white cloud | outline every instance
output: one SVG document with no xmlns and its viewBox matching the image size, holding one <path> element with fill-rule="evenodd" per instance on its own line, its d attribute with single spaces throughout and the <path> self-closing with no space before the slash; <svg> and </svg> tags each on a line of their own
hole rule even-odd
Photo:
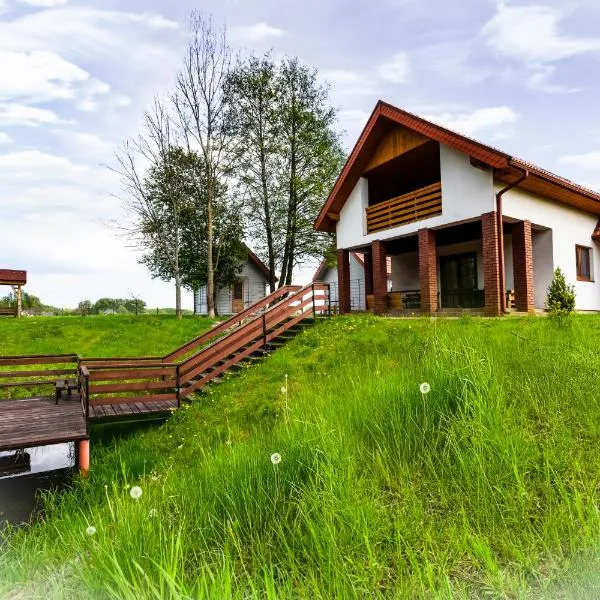
<svg viewBox="0 0 600 600">
<path fill-rule="evenodd" d="M 39 50 L 28 52 L 0 51 L 0 100 L 23 99 L 38 101 L 45 101 L 53 99 L 66 99 L 73 98 L 75 94 L 74 85 L 87 80 L 90 76 L 86 71 L 67 61 L 54 52 Z"/>
<path fill-rule="evenodd" d="M 22 3 L 38 7 L 42 7 L 46 8 L 60 6 L 65 4 L 70 0 L 18 0 Z"/>
<path fill-rule="evenodd" d="M 459 113 L 452 113 L 448 112 L 431 115 L 424 117 L 427 119 L 464 134 L 470 136 L 482 133 L 490 134 L 497 139 L 506 136 L 506 127 L 516 122 L 519 118 L 517 113 L 509 107 L 504 106 L 478 109 L 468 113 L 463 112 Z"/>
<path fill-rule="evenodd" d="M 378 75 L 384 80 L 391 83 L 398 84 L 406 83 L 409 79 L 411 75 L 411 70 L 410 61 L 407 53 L 404 52 L 396 54 L 387 62 L 379 66 L 377 70 Z"/>
<path fill-rule="evenodd" d="M 373 81 L 368 75 L 355 71 L 340 69 L 335 69 L 331 70 L 326 70 L 321 73 L 322 78 L 332 85 L 332 94 L 343 96 L 368 95 L 374 93 L 376 86 Z"/>
<path fill-rule="evenodd" d="M 589 170 L 600 171 L 600 151 L 593 151 L 591 152 L 577 155 L 565 156 L 559 159 L 559 162 L 568 165 L 574 166 L 583 170 Z"/>
<path fill-rule="evenodd" d="M 232 40 L 238 42 L 255 42 L 270 38 L 276 38 L 284 36 L 286 32 L 282 29 L 270 25 L 264 22 L 260 22 L 251 25 L 243 26 L 235 26 L 230 28 L 229 35 Z"/>
<path fill-rule="evenodd" d="M 568 86 L 558 84 L 551 81 L 556 69 L 553 65 L 541 65 L 541 64 L 534 67 L 534 72 L 528 79 L 527 84 L 530 89 L 547 93 L 572 93 L 581 91 L 581 88 L 572 88 Z"/>
<path fill-rule="evenodd" d="M 64 157 L 46 153 L 36 150 L 25 150 L 0 155 L 0 172 L 4 181 L 24 180 L 29 181 L 32 176 L 37 180 L 67 180 L 71 177 L 88 171 L 89 167 L 77 164 Z"/>
<path fill-rule="evenodd" d="M 559 31 L 559 25 L 567 15 L 566 11 L 542 5 L 508 6 L 501 2 L 495 16 L 483 27 L 482 34 L 487 38 L 487 42 L 501 55 L 529 63 L 542 63 L 555 61 L 600 49 L 600 39 L 596 39 L 571 37 Z"/>
<path fill-rule="evenodd" d="M 40 108 L 27 106 L 16 103 L 0 104 L 0 125 L 7 126 L 20 126 L 24 125 L 31 126 L 35 126 L 43 124 L 54 124 L 59 123 L 59 118 L 55 113 L 49 110 Z"/>
<path fill-rule="evenodd" d="M 0 132 L 0 145 L 10 143 L 11 139 L 8 134 L 4 133 L 5 132 Z"/>
</svg>

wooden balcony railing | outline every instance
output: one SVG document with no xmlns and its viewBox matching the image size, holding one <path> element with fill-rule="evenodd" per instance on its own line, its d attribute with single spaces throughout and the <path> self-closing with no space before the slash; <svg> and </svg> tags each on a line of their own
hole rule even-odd
<svg viewBox="0 0 600 600">
<path fill-rule="evenodd" d="M 436 183 L 414 191 L 371 206 L 366 209 L 367 217 L 367 233 L 373 233 L 442 214 L 442 201 L 441 182 Z"/>
</svg>

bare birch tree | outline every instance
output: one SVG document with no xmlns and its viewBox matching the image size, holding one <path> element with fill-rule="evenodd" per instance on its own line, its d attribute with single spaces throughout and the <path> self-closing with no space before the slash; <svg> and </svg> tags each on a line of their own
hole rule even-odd
<svg viewBox="0 0 600 600">
<path fill-rule="evenodd" d="M 123 206 L 126 213 L 131 217 L 128 223 L 120 223 L 115 226 L 124 234 L 144 253 L 141 262 L 149 267 L 154 277 L 175 281 L 176 315 L 181 318 L 181 298 L 182 276 L 180 265 L 183 219 L 189 199 L 177 162 L 172 155 L 177 147 L 177 134 L 167 108 L 161 100 L 155 99 L 151 108 L 144 115 L 144 129 L 138 136 L 125 142 L 115 156 L 117 165 L 109 168 L 120 175 L 124 196 Z M 153 256 L 163 256 L 165 268 L 153 269 Z"/>
<path fill-rule="evenodd" d="M 202 158 L 205 171 L 203 180 L 207 188 L 202 191 L 206 207 L 206 238 L 208 262 L 207 267 L 207 305 L 209 318 L 215 316 L 214 296 L 215 286 L 215 276 L 213 252 L 214 239 L 215 201 L 218 188 L 226 176 L 230 160 L 229 147 L 232 139 L 229 134 L 226 114 L 227 110 L 226 83 L 231 64 L 231 52 L 227 41 L 225 28 L 215 29 L 210 19 L 205 19 L 200 12 L 193 12 L 190 19 L 190 38 L 181 70 L 178 75 L 173 101 L 178 117 L 179 126 L 188 151 L 197 150 Z"/>
</svg>

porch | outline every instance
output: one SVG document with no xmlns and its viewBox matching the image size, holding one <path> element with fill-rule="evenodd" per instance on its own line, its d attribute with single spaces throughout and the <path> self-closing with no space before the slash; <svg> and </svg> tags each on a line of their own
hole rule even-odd
<svg viewBox="0 0 600 600">
<path fill-rule="evenodd" d="M 351 249 L 364 253 L 364 290 L 367 309 L 377 313 L 408 314 L 453 314 L 469 311 L 497 317 L 507 311 L 530 312 L 543 307 L 545 290 L 552 276 L 552 248 L 552 232 L 523 221 L 505 218 L 503 224 L 502 248 L 499 243 L 496 213 L 490 212 L 477 219 L 432 229 L 424 228 L 415 233 L 392 239 L 373 241 L 370 245 Z M 338 288 L 340 313 L 357 310 L 349 298 L 352 282 L 344 278 L 350 272 L 346 265 L 348 250 L 342 249 L 338 251 Z M 388 282 L 386 262 L 391 260 L 391 282 Z"/>
</svg>

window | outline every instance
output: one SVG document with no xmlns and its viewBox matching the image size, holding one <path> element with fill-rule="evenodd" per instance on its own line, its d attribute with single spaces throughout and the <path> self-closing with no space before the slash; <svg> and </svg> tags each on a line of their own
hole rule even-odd
<svg viewBox="0 0 600 600">
<path fill-rule="evenodd" d="M 591 248 L 577 245 L 576 248 L 576 256 L 577 278 L 578 281 L 593 281 L 592 274 L 592 263 Z"/>
</svg>

